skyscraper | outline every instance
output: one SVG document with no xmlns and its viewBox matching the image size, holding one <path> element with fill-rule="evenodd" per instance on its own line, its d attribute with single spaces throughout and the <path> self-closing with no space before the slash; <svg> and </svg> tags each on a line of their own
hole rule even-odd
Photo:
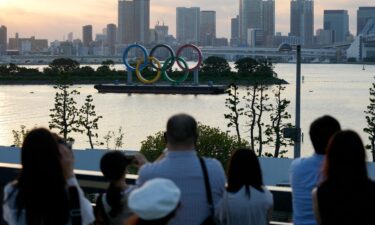
<svg viewBox="0 0 375 225">
<path fill-rule="evenodd" d="M 332 30 L 333 32 L 333 41 L 334 43 L 339 42 L 345 42 L 349 34 L 349 18 L 348 11 L 346 10 L 324 10 L 324 30 Z"/>
<path fill-rule="evenodd" d="M 291 26 L 290 35 L 293 36 L 300 37 L 302 45 L 309 46 L 313 45 L 314 27 L 314 0 L 291 0 L 291 7 L 290 28 Z"/>
<path fill-rule="evenodd" d="M 3 54 L 7 49 L 7 26 L 6 28 L 3 24 L 0 28 L 0 54 Z"/>
<path fill-rule="evenodd" d="M 114 55 L 115 53 L 115 49 L 117 33 L 117 28 L 115 24 L 109 24 L 106 26 L 107 34 L 107 43 L 110 55 Z"/>
<path fill-rule="evenodd" d="M 200 18 L 200 45 L 205 46 L 211 46 L 214 44 L 214 40 L 216 37 L 216 12 L 214 11 L 201 11 Z"/>
<path fill-rule="evenodd" d="M 240 0 L 239 13 L 239 29 L 240 45 L 247 45 L 247 39 L 248 29 L 256 28 L 261 30 L 262 26 L 262 0 Z"/>
<path fill-rule="evenodd" d="M 239 43 L 239 16 L 237 15 L 236 17 L 231 19 L 231 34 L 230 45 L 233 46 L 237 46 Z"/>
<path fill-rule="evenodd" d="M 273 42 L 273 38 L 275 34 L 275 1 L 273 0 L 266 0 L 262 2 L 262 19 L 263 29 L 264 33 L 263 33 L 266 40 L 265 44 L 268 46 L 271 46 Z"/>
<path fill-rule="evenodd" d="M 357 11 L 357 35 L 359 35 L 362 31 L 369 20 L 373 18 L 375 19 L 375 7 L 359 7 L 359 8 Z"/>
<path fill-rule="evenodd" d="M 85 25 L 84 27 L 83 25 L 82 32 L 82 36 L 83 46 L 85 47 L 89 47 L 91 42 L 93 41 L 93 29 L 92 25 Z"/>
<path fill-rule="evenodd" d="M 156 42 L 159 43 L 165 43 L 166 41 L 166 37 L 167 39 L 169 27 L 163 23 L 161 26 L 159 23 L 159 21 L 155 26 L 156 38 Z"/>
<path fill-rule="evenodd" d="M 72 42 L 73 40 L 73 32 L 69 32 L 67 36 L 67 38 L 68 42 Z"/>
<path fill-rule="evenodd" d="M 122 44 L 128 44 L 138 42 L 145 44 L 149 43 L 150 15 L 150 0 L 119 0 L 118 5 L 118 42 Z"/>
<path fill-rule="evenodd" d="M 176 33 L 176 37 L 179 42 L 184 44 L 187 43 L 191 43 L 198 44 L 199 42 L 199 38 L 200 34 L 199 30 L 200 26 L 200 8 L 198 7 L 193 7 L 189 8 L 183 7 L 177 7 L 176 10 L 176 27 L 177 31 Z"/>
</svg>

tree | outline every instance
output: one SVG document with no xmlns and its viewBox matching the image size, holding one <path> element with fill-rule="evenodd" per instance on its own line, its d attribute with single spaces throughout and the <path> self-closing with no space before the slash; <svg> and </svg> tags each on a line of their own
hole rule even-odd
<svg viewBox="0 0 375 225">
<path fill-rule="evenodd" d="M 122 130 L 122 127 L 120 126 L 117 132 L 117 133 L 113 131 L 108 131 L 107 135 L 104 136 L 105 141 L 106 145 L 106 147 L 109 151 L 110 148 L 111 150 L 110 143 L 113 138 L 113 150 L 117 150 L 121 148 L 123 146 L 124 142 L 123 143 L 124 134 Z"/>
<path fill-rule="evenodd" d="M 101 63 L 103 65 L 101 66 L 106 66 L 111 67 L 115 65 L 115 62 L 112 60 L 106 60 Z"/>
<path fill-rule="evenodd" d="M 229 121 L 227 125 L 227 127 L 234 127 L 236 131 L 238 143 L 240 144 L 241 142 L 241 136 L 239 128 L 239 119 L 242 114 L 243 116 L 243 113 L 244 109 L 239 107 L 240 100 L 239 95 L 238 86 L 234 85 L 236 84 L 231 84 L 226 92 L 228 95 L 228 97 L 225 102 L 225 106 L 230 110 L 230 113 L 226 114 L 224 114 L 225 119 L 228 119 Z"/>
<path fill-rule="evenodd" d="M 228 73 L 232 70 L 231 69 L 227 60 L 221 57 L 214 56 L 210 56 L 204 60 L 203 63 L 201 70 L 203 74 L 204 73 L 212 74 L 216 75 Z"/>
<path fill-rule="evenodd" d="M 246 96 L 242 97 L 246 102 L 245 106 L 246 110 L 244 113 L 247 116 L 248 120 L 249 131 L 250 135 L 249 134 L 250 142 L 250 146 L 252 150 L 255 150 L 255 130 L 257 115 L 256 108 L 256 104 L 258 96 L 258 85 L 256 84 L 252 86 L 248 86 L 247 89 Z"/>
<path fill-rule="evenodd" d="M 59 85 L 54 87 L 54 88 L 58 90 L 55 95 L 55 99 L 54 108 L 49 110 L 53 113 L 49 115 L 51 119 L 49 122 L 49 129 L 57 129 L 61 135 L 63 135 L 64 139 L 69 140 L 75 140 L 67 136 L 72 132 L 81 132 L 78 125 L 79 120 L 78 119 L 79 115 L 79 111 L 76 106 L 77 104 L 73 97 L 80 94 L 77 90 L 69 90 L 69 85 Z"/>
<path fill-rule="evenodd" d="M 367 110 L 363 112 L 366 114 L 365 118 L 367 123 L 367 127 L 362 130 L 369 135 L 368 138 L 370 142 L 370 144 L 365 147 L 370 150 L 372 154 L 372 161 L 375 162 L 375 83 L 372 83 L 372 87 L 370 88 L 369 89 L 370 99 L 369 97 L 370 102 L 368 106 L 367 105 Z"/>
<path fill-rule="evenodd" d="M 263 138 L 263 132 L 264 122 L 262 121 L 263 117 L 263 113 L 271 110 L 271 106 L 268 102 L 269 98 L 268 94 L 266 94 L 267 89 L 268 90 L 267 86 L 261 84 L 258 89 L 259 93 L 257 100 L 256 98 L 257 104 L 256 102 L 255 106 L 258 112 L 257 113 L 257 118 L 256 122 L 258 130 L 258 135 L 255 139 L 258 143 L 258 156 L 262 156 L 263 152 L 263 144 L 265 144 L 269 141 L 264 141 Z"/>
<path fill-rule="evenodd" d="M 284 120 L 288 120 L 292 117 L 287 110 L 287 108 L 290 104 L 290 101 L 281 97 L 282 93 L 286 88 L 279 83 L 273 91 L 275 99 L 275 104 L 272 108 L 272 113 L 270 114 L 270 118 L 271 124 L 266 126 L 266 136 L 268 137 L 268 141 L 274 148 L 274 154 L 266 153 L 267 156 L 276 157 L 283 156 L 287 151 L 286 149 L 282 149 L 282 147 L 286 147 L 292 145 L 293 145 L 293 141 L 289 139 L 284 138 L 282 134 L 283 129 L 292 126 L 290 123 L 285 123 Z"/>
<path fill-rule="evenodd" d="M 93 138 L 98 138 L 98 134 L 94 131 L 98 130 L 98 121 L 103 117 L 101 116 L 97 116 L 95 110 L 95 105 L 93 105 L 93 100 L 92 95 L 88 95 L 85 100 L 85 102 L 82 106 L 79 111 L 79 116 L 78 125 L 83 127 L 85 129 L 87 137 L 88 137 L 90 146 L 92 150 L 94 147 Z M 100 145 L 100 142 L 95 144 Z"/>
<path fill-rule="evenodd" d="M 240 145 L 236 136 L 229 135 L 228 133 L 222 131 L 218 128 L 200 124 L 198 124 L 198 129 L 199 135 L 197 143 L 197 151 L 200 156 L 211 157 L 218 159 L 224 167 L 226 167 L 231 156 L 233 151 L 238 148 L 244 147 L 248 144 L 245 140 L 241 140 Z M 153 135 L 149 136 L 145 140 L 141 142 L 141 147 L 140 151 L 149 161 L 153 161 L 157 159 L 163 151 L 165 149 L 166 145 L 164 138 L 164 132 L 160 131 Z"/>
<path fill-rule="evenodd" d="M 27 129 L 25 125 L 21 125 L 20 128 L 20 130 L 12 130 L 13 138 L 13 142 L 14 146 L 19 147 L 21 147 L 25 138 L 30 131 L 31 130 Z"/>
<path fill-rule="evenodd" d="M 76 61 L 69 58 L 60 58 L 58 59 L 54 59 L 49 65 L 49 66 L 52 70 L 53 71 L 58 74 L 66 74 L 71 73 L 79 69 L 80 64 Z"/>
<path fill-rule="evenodd" d="M 81 75 L 86 76 L 91 76 L 95 74 L 95 70 L 92 67 L 88 66 L 83 66 L 85 67 L 81 67 L 78 71 L 80 72 L 77 72 Z"/>
<path fill-rule="evenodd" d="M 239 74 L 253 75 L 257 70 L 259 65 L 258 61 L 254 59 L 249 57 L 245 57 L 240 59 L 235 62 L 235 67 L 237 70 Z"/>
<path fill-rule="evenodd" d="M 265 77 L 277 77 L 277 75 L 274 71 L 274 67 L 271 61 L 267 59 L 263 59 L 265 60 L 258 60 L 258 64 L 259 64 L 255 72 L 255 75 Z"/>
</svg>

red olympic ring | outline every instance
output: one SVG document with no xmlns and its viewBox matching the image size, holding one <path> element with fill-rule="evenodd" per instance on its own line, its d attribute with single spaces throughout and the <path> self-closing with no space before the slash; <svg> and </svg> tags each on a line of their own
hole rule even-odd
<svg viewBox="0 0 375 225">
<path fill-rule="evenodd" d="M 191 44 L 186 44 L 182 46 L 178 49 L 178 50 L 176 54 L 177 57 L 180 57 L 180 55 L 185 48 L 191 48 L 197 51 L 198 53 L 198 61 L 196 65 L 192 68 L 189 68 L 188 71 L 193 71 L 198 68 L 201 64 L 203 59 L 201 50 L 195 45 Z M 177 59 L 177 64 L 180 69 L 185 70 L 184 65 L 182 65 Z"/>
</svg>

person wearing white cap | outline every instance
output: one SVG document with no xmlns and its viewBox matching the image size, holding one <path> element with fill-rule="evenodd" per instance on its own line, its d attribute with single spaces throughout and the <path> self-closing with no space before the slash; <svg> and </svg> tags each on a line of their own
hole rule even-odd
<svg viewBox="0 0 375 225">
<path fill-rule="evenodd" d="M 162 178 L 156 178 L 146 182 L 143 186 L 133 191 L 130 195 L 128 201 L 129 207 L 133 212 L 136 216 L 132 216 L 127 222 L 127 225 L 166 225 L 173 216 L 180 203 L 181 192 L 174 182 L 170 180 Z"/>
<path fill-rule="evenodd" d="M 198 138 L 197 123 L 194 118 L 186 114 L 179 114 L 171 117 L 168 121 L 165 135 L 167 151 L 164 157 L 156 162 L 146 164 L 139 170 L 138 185 L 142 185 L 149 180 L 156 178 L 164 178 L 172 180 L 181 191 L 181 207 L 177 209 L 176 214 L 167 225 L 200 225 L 207 220 L 211 220 L 215 210 L 225 191 L 225 187 L 226 179 L 223 167 L 218 160 L 209 158 L 202 158 L 198 157 L 196 149 L 196 143 Z M 145 199 L 146 203 L 149 200 Z"/>
</svg>

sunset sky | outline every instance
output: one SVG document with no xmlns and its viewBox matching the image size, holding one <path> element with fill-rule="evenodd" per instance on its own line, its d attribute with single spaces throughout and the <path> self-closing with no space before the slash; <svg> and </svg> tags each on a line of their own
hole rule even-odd
<svg viewBox="0 0 375 225">
<path fill-rule="evenodd" d="M 21 37 L 35 36 L 39 38 L 47 38 L 51 41 L 58 39 L 60 40 L 70 32 L 74 32 L 74 38 L 81 38 L 83 25 L 90 24 L 94 25 L 94 33 L 101 33 L 102 29 L 109 23 L 113 23 L 117 24 L 117 0 L 0 0 L 0 25 L 4 25 L 8 27 L 8 36 L 14 36 L 14 32 L 19 32 Z M 230 37 L 230 19 L 238 14 L 239 5 L 238 0 L 151 0 L 151 28 L 155 25 L 157 20 L 164 21 L 170 28 L 170 33 L 175 34 L 175 19 L 176 7 L 181 6 L 189 7 L 194 6 L 199 6 L 203 10 L 215 10 L 217 14 L 217 37 Z M 350 18 L 350 29 L 353 34 L 356 30 L 356 11 L 359 6 L 375 6 L 375 0 L 315 0 L 315 30 L 322 27 L 323 13 L 323 9 L 348 9 Z M 276 0 L 276 31 L 280 31 L 284 34 L 289 33 L 289 14 L 290 0 Z"/>
</svg>

